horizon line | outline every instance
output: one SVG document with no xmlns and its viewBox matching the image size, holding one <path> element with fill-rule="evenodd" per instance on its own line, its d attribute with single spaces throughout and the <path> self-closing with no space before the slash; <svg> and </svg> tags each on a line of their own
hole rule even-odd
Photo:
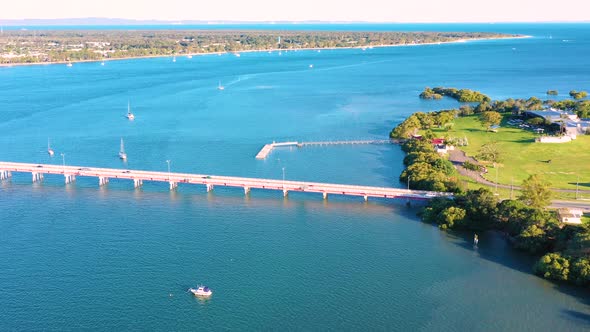
<svg viewBox="0 0 590 332">
<path fill-rule="evenodd" d="M 155 25 L 192 25 L 196 24 L 213 25 L 236 24 L 266 24 L 270 25 L 277 24 L 378 24 L 516 24 L 537 23 L 541 24 L 560 23 L 590 23 L 590 20 L 550 20 L 528 21 L 375 21 L 353 20 L 226 20 L 222 19 L 204 20 L 173 20 L 151 19 L 118 18 L 114 17 L 73 17 L 69 18 L 34 18 L 12 19 L 4 19 L 0 18 L 0 25 L 8 26 L 13 25 L 22 25 L 28 21 L 38 21 L 59 22 L 59 25 L 109 25 L 114 22 L 73 22 L 69 23 L 66 21 L 96 20 L 113 21 L 121 21 L 117 25 L 129 25 L 151 23 Z M 47 23 L 37 23 L 44 26 Z"/>
</svg>

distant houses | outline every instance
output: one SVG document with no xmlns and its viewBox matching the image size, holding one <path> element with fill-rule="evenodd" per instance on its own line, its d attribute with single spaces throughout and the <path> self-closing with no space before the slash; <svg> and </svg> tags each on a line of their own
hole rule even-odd
<svg viewBox="0 0 590 332">
<path fill-rule="evenodd" d="M 558 126 L 560 133 L 564 134 L 560 137 L 543 136 L 536 140 L 539 142 L 546 143 L 559 143 L 568 142 L 574 139 L 579 135 L 583 135 L 590 131 L 590 119 L 581 119 L 574 113 L 552 108 L 539 111 L 525 111 L 524 115 L 528 117 L 534 117 L 543 118 L 547 124 Z"/>
<path fill-rule="evenodd" d="M 447 154 L 448 152 L 449 151 L 454 150 L 454 146 L 446 144 L 445 143 L 445 139 L 443 138 L 435 138 L 430 141 L 433 145 L 435 152 L 439 153 L 440 154 Z"/>
</svg>

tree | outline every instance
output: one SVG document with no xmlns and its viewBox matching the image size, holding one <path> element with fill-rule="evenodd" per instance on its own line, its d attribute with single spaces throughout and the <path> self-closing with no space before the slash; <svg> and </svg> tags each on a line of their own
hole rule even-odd
<svg viewBox="0 0 590 332">
<path fill-rule="evenodd" d="M 535 174 L 530 176 L 522 183 L 521 195 L 517 198 L 529 206 L 539 208 L 543 208 L 549 204 L 551 200 L 552 194 L 550 187 L 551 184 L 543 179 L 540 175 Z"/>
<path fill-rule="evenodd" d="M 449 228 L 451 229 L 457 224 L 461 224 L 465 219 L 466 215 L 466 211 L 460 207 L 452 206 L 447 208 L 442 211 L 437 219 L 438 224 L 441 229 L 445 229 Z"/>
<path fill-rule="evenodd" d="M 412 115 L 405 120 L 401 123 L 390 133 L 390 137 L 395 138 L 408 138 L 417 132 L 417 130 L 421 128 L 421 124 L 419 120 L 416 116 Z"/>
<path fill-rule="evenodd" d="M 537 126 L 545 125 L 546 121 L 544 118 L 538 117 L 533 117 L 535 118 L 528 119 L 526 122 L 529 124 Z"/>
<path fill-rule="evenodd" d="M 536 264 L 534 268 L 535 273 L 539 274 L 545 278 L 549 279 L 566 281 L 568 278 L 570 270 L 570 262 L 566 257 L 562 257 L 559 253 L 549 253 L 540 258 L 540 259 Z"/>
<path fill-rule="evenodd" d="M 481 113 L 479 118 L 482 123 L 485 127 L 489 129 L 490 126 L 494 125 L 498 125 L 500 124 L 502 120 L 502 116 L 500 113 L 493 111 L 486 111 L 482 113 Z"/>
<path fill-rule="evenodd" d="M 487 102 L 480 102 L 482 103 L 478 104 L 474 110 L 474 113 L 478 114 L 481 113 L 494 110 L 493 109 L 492 106 Z"/>
<path fill-rule="evenodd" d="M 501 157 L 501 152 L 497 143 L 497 142 L 493 141 L 482 145 L 476 158 L 486 161 L 497 163 L 501 162 L 502 158 Z"/>
<path fill-rule="evenodd" d="M 585 91 L 581 91 L 571 90 L 569 93 L 570 96 L 575 99 L 582 99 L 587 97 L 588 95 L 589 94 Z"/>
<path fill-rule="evenodd" d="M 570 280 L 574 281 L 577 285 L 585 285 L 590 283 L 590 261 L 585 258 L 577 258 L 571 265 L 570 276 Z"/>
<path fill-rule="evenodd" d="M 545 231 L 540 227 L 533 224 L 525 228 L 522 233 L 519 234 L 516 240 L 515 247 L 519 249 L 525 250 L 532 254 L 540 253 L 545 251 L 549 246 L 548 238 Z"/>
<path fill-rule="evenodd" d="M 465 209 L 467 213 L 465 225 L 466 226 L 472 229 L 476 229 L 483 230 L 493 228 L 496 221 L 497 207 L 498 201 L 492 192 L 485 188 L 480 188 L 476 190 L 469 190 L 463 195 L 456 197 L 457 204 Z"/>
</svg>

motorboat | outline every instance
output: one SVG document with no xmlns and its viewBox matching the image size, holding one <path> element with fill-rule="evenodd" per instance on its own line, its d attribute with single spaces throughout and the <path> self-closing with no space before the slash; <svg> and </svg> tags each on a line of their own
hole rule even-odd
<svg viewBox="0 0 590 332">
<path fill-rule="evenodd" d="M 208 297 L 212 295 L 212 293 L 211 289 L 206 286 L 199 286 L 196 288 L 189 288 L 189 290 L 193 295 L 201 297 Z"/>
</svg>

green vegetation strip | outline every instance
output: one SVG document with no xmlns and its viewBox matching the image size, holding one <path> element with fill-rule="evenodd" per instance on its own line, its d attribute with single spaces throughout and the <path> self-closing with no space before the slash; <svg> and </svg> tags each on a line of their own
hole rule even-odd
<svg viewBox="0 0 590 332">
<path fill-rule="evenodd" d="M 84 61 L 138 57 L 227 52 L 235 52 L 278 49 L 285 50 L 316 48 L 334 48 L 409 45 L 452 42 L 464 40 L 510 38 L 521 36 L 508 34 L 469 32 L 341 32 L 319 31 L 236 31 L 190 30 L 124 31 L 104 30 L 82 31 L 68 30 L 62 31 L 48 30 L 46 31 L 5 31 L 0 37 L 0 64 L 48 63 L 70 61 Z"/>
</svg>

